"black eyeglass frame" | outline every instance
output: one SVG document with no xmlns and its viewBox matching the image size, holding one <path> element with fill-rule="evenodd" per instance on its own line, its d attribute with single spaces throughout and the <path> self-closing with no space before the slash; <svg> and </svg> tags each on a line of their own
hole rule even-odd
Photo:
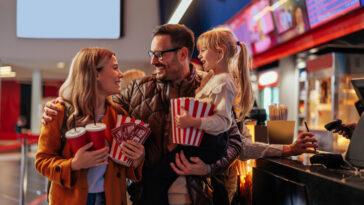
<svg viewBox="0 0 364 205">
<path fill-rule="evenodd" d="M 158 58 L 159 59 L 163 59 L 163 56 L 165 53 L 178 51 L 178 50 L 182 48 L 183 47 L 175 47 L 177 48 L 173 48 L 160 51 L 153 51 L 149 50 L 148 53 L 149 56 L 152 57 L 154 56 Z"/>
</svg>

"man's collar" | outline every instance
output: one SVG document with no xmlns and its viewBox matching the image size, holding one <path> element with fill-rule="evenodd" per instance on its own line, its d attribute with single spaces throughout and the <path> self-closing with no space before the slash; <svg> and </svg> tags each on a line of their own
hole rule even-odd
<svg viewBox="0 0 364 205">
<path fill-rule="evenodd" d="M 189 75 L 188 73 L 187 77 L 180 81 L 175 83 L 173 82 L 172 82 L 173 84 L 182 85 L 188 84 L 195 79 L 196 75 L 196 73 L 195 69 L 191 63 L 189 65 Z"/>
</svg>

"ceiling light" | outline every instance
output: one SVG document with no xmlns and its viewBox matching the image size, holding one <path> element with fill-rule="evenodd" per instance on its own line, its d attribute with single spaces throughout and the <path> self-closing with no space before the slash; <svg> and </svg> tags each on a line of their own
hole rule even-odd
<svg viewBox="0 0 364 205">
<path fill-rule="evenodd" d="M 179 23 L 179 22 L 185 13 L 192 2 L 194 0 L 181 0 L 181 1 L 176 9 L 172 15 L 172 16 L 168 22 L 168 24 L 175 24 Z"/>
<path fill-rule="evenodd" d="M 272 85 L 278 82 L 278 72 L 276 71 L 269 71 L 264 73 L 263 73 L 259 76 L 258 81 L 259 86 L 263 86 L 264 87 Z"/>
<path fill-rule="evenodd" d="M 0 73 L 7 73 L 12 71 L 12 70 L 11 66 L 0 66 Z"/>
<path fill-rule="evenodd" d="M 296 66 L 297 69 L 301 69 L 306 67 L 306 62 L 304 61 L 299 61 Z"/>
<path fill-rule="evenodd" d="M 64 62 L 58 62 L 56 65 L 58 69 L 64 69 L 66 65 Z"/>
<path fill-rule="evenodd" d="M 13 72 L 11 66 L 6 66 L 2 65 L 1 67 L 0 65 L 0 78 L 9 78 L 14 77 L 16 76 L 16 72 Z"/>
<path fill-rule="evenodd" d="M 313 54 L 319 51 L 319 49 L 317 48 L 313 48 L 309 50 L 309 53 Z"/>
<path fill-rule="evenodd" d="M 11 72 L 7 73 L 0 73 L 0 78 L 11 78 L 16 77 L 16 72 Z"/>
</svg>

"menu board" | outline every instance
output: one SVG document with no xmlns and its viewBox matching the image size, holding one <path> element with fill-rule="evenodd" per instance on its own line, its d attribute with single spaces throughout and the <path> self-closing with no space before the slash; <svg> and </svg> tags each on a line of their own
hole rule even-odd
<svg viewBox="0 0 364 205">
<path fill-rule="evenodd" d="M 283 42 L 303 33 L 309 29 L 309 25 L 305 0 L 289 0 L 285 1 L 277 0 L 271 0 L 271 8 L 273 13 L 273 17 L 278 35 L 278 42 Z"/>
<path fill-rule="evenodd" d="M 337 17 L 356 9 L 362 4 L 364 7 L 364 0 L 257 0 L 252 2 L 226 23 L 232 30 L 240 41 L 245 43 L 253 55 L 259 54 L 281 43 L 287 42 L 287 41 L 308 31 L 313 28 L 332 20 Z"/>
<path fill-rule="evenodd" d="M 248 31 L 246 19 L 244 17 L 243 13 L 240 13 L 234 20 L 227 24 L 234 33 L 239 41 L 243 43 L 247 46 L 247 50 L 248 49 L 250 54 L 252 54 L 252 52 L 251 43 Z"/>
<path fill-rule="evenodd" d="M 273 19 L 274 17 L 276 27 L 279 34 L 284 32 L 292 28 L 293 28 L 293 24 L 294 12 L 292 6 L 287 3 L 291 1 L 287 1 L 284 3 L 279 3 L 282 1 L 276 0 L 272 0 L 273 14 Z"/>
<path fill-rule="evenodd" d="M 309 20 L 310 26 L 313 28 L 318 26 L 339 16 L 360 7 L 360 0 L 306 0 L 306 3 Z"/>
<path fill-rule="evenodd" d="M 247 23 L 247 27 L 252 45 L 253 53 L 261 53 L 269 48 L 273 45 L 275 40 L 273 35 L 271 35 L 274 28 L 273 20 L 270 8 L 269 1 L 267 0 L 261 0 L 261 1 L 254 3 L 247 8 L 244 13 L 246 17 Z"/>
</svg>

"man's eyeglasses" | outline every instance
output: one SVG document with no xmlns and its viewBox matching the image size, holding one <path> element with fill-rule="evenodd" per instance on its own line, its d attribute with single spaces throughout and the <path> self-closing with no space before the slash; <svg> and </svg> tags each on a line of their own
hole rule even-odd
<svg viewBox="0 0 364 205">
<path fill-rule="evenodd" d="M 160 51 L 153 51 L 149 50 L 148 53 L 149 56 L 152 57 L 154 56 L 158 58 L 158 59 L 162 59 L 164 54 L 170 52 L 174 52 L 182 48 L 183 47 L 176 47 L 178 48 L 174 48 Z"/>
</svg>

